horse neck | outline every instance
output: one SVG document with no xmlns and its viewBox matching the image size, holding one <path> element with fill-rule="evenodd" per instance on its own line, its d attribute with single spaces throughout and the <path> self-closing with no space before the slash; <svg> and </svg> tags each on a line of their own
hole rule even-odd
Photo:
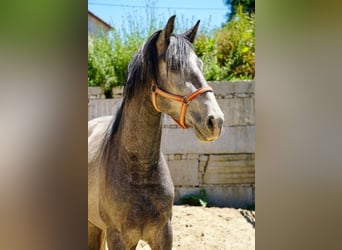
<svg viewBox="0 0 342 250">
<path fill-rule="evenodd" d="M 160 146 L 162 129 L 161 118 L 161 114 L 155 111 L 150 98 L 149 89 L 142 91 L 137 91 L 131 98 L 127 99 L 124 103 L 121 127 L 120 143 L 124 151 L 121 153 L 126 154 L 127 159 L 138 161 L 139 165 L 150 166 L 155 165 L 158 161 L 160 154 Z"/>
</svg>

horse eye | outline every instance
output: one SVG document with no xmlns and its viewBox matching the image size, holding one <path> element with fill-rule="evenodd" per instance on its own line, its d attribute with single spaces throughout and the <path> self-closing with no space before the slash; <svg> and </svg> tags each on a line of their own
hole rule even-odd
<svg viewBox="0 0 342 250">
<path fill-rule="evenodd" d="M 171 63 L 171 65 L 170 69 L 173 71 L 179 71 L 180 67 L 179 63 L 178 63 L 174 61 Z"/>
</svg>

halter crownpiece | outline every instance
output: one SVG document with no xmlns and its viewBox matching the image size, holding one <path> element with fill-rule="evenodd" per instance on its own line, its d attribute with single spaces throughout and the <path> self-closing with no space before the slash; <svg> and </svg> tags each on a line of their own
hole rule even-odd
<svg viewBox="0 0 342 250">
<path fill-rule="evenodd" d="M 181 103 L 182 104 L 180 113 L 180 117 L 179 121 L 173 118 L 178 125 L 183 128 L 188 128 L 185 124 L 185 118 L 187 107 L 193 99 L 202 94 L 208 92 L 213 92 L 213 89 L 209 86 L 205 86 L 198 89 L 186 96 L 182 96 L 170 93 L 158 87 L 155 82 L 152 82 L 152 97 L 151 97 L 154 108 L 159 112 L 163 112 L 158 108 L 156 96 L 159 95 L 164 97 L 167 99 L 173 100 Z"/>
</svg>

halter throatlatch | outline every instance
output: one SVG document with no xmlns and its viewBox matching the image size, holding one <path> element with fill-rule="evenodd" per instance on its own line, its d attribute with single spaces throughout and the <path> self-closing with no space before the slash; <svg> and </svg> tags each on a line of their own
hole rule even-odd
<svg viewBox="0 0 342 250">
<path fill-rule="evenodd" d="M 179 121 L 173 118 L 178 125 L 183 128 L 188 128 L 185 124 L 185 118 L 187 107 L 193 99 L 202 94 L 208 92 L 213 92 L 213 89 L 209 86 L 205 86 L 198 89 L 186 96 L 182 96 L 169 93 L 164 90 L 163 90 L 157 86 L 155 82 L 152 82 L 152 102 L 154 107 L 158 112 L 162 112 L 159 108 L 157 104 L 156 96 L 159 95 L 164 97 L 167 99 L 173 100 L 181 103 L 182 104 L 180 113 L 180 117 Z"/>
</svg>

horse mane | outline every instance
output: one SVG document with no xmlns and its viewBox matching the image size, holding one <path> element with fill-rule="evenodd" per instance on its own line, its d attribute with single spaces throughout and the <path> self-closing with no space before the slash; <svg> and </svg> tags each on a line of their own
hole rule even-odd
<svg viewBox="0 0 342 250">
<path fill-rule="evenodd" d="M 152 81 L 158 82 L 158 54 L 156 46 L 156 42 L 161 32 L 161 29 L 151 35 L 136 53 L 128 65 L 128 69 L 124 86 L 123 99 L 115 117 L 112 120 L 105 133 L 102 143 L 99 150 L 99 158 L 104 164 L 109 158 L 110 150 L 113 145 L 113 136 L 118 130 L 123 113 L 123 109 L 127 101 L 131 99 L 136 91 L 140 91 L 144 88 L 146 84 L 151 84 Z M 183 35 L 172 34 L 169 40 L 169 44 L 166 52 L 159 56 L 166 60 L 167 68 L 167 72 L 172 71 L 176 71 L 183 75 L 189 70 L 187 63 L 189 55 L 193 48 L 192 43 Z"/>
</svg>

